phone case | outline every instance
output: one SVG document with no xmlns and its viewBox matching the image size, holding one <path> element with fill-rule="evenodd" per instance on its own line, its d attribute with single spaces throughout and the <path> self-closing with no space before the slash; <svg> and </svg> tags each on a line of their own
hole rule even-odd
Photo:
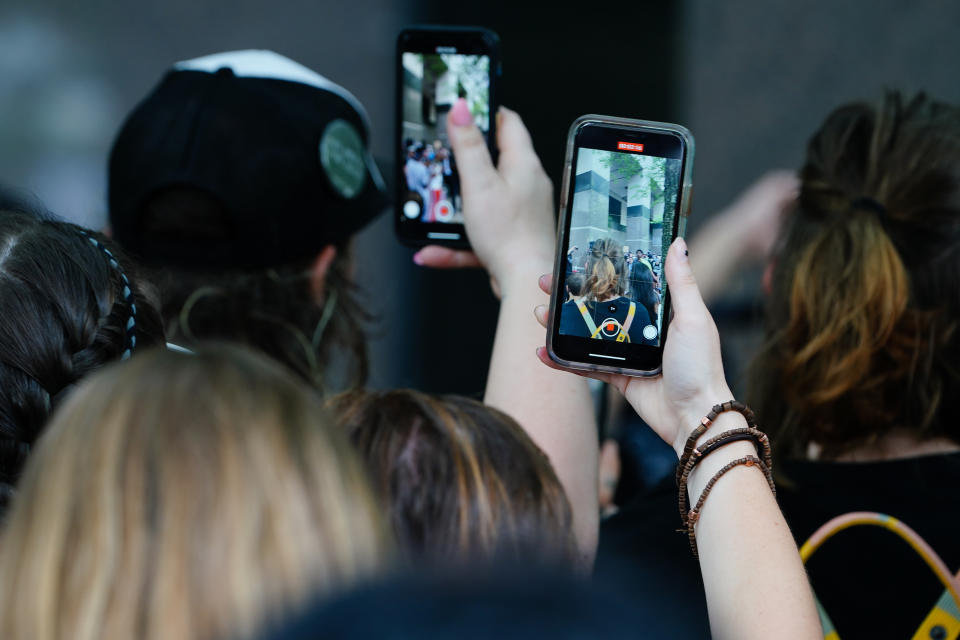
<svg viewBox="0 0 960 640">
<path fill-rule="evenodd" d="M 402 29 L 397 38 L 397 56 L 403 38 L 410 35 L 424 37 L 440 34 L 445 34 L 451 39 L 468 36 L 482 38 L 487 48 L 487 54 L 491 61 L 489 95 L 489 108 L 491 115 L 488 137 L 490 141 L 489 150 L 494 164 L 496 165 L 498 154 L 496 143 L 496 112 L 499 107 L 499 84 L 502 63 L 499 34 L 485 27 L 466 25 L 415 25 Z M 463 236 L 458 240 L 444 239 L 431 239 L 424 235 L 425 231 L 421 229 L 411 234 L 403 225 L 394 210 L 394 235 L 403 245 L 413 248 L 419 248 L 429 245 L 438 245 L 456 249 L 470 250 L 469 239 L 462 224 L 458 224 L 447 229 L 439 228 L 432 230 L 438 232 L 455 231 Z M 403 86 L 397 77 L 395 91 L 395 116 L 394 145 L 400 138 L 399 132 L 402 125 L 402 96 Z M 402 199 L 402 168 L 396 167 L 393 172 L 396 185 L 393 190 L 393 203 L 395 208 L 400 208 Z"/>
<path fill-rule="evenodd" d="M 676 235 L 663 244 L 668 247 L 676 237 L 684 237 L 689 212 L 692 189 L 692 171 L 694 155 L 694 138 L 686 127 L 676 124 L 590 114 L 577 118 L 572 124 L 568 132 L 562 180 L 558 221 L 557 246 L 553 276 L 554 287 L 551 293 L 550 314 L 547 325 L 547 351 L 553 361 L 567 368 L 590 371 L 605 372 L 636 377 L 653 377 L 660 374 L 661 367 L 651 370 L 640 370 L 565 360 L 555 353 L 553 342 L 556 303 L 565 257 L 565 248 L 567 243 L 565 217 L 568 203 L 570 184 L 574 171 L 572 164 L 577 132 L 583 125 L 596 123 L 615 127 L 669 132 L 679 135 L 686 145 L 686 158 L 681 179 L 681 189 L 678 226 Z M 669 320 L 665 312 L 661 338 L 664 345 L 667 338 Z M 668 299 L 665 278 L 663 285 L 664 299 Z"/>
</svg>

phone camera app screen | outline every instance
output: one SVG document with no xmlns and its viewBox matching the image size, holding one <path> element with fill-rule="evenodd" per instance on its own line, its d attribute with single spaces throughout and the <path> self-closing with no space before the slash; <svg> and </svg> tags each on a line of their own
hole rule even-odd
<svg viewBox="0 0 960 640">
<path fill-rule="evenodd" d="M 405 219 L 429 223 L 463 223 L 460 183 L 446 128 L 446 116 L 458 98 L 464 98 L 481 132 L 488 137 L 490 119 L 489 106 L 490 60 L 488 56 L 451 53 L 421 53 L 403 52 L 401 160 L 407 190 L 400 213 Z"/>
<path fill-rule="evenodd" d="M 662 324 L 664 233 L 667 228 L 668 242 L 676 210 L 682 164 L 681 159 L 643 155 L 643 144 L 618 142 L 618 151 L 583 148 L 578 150 L 565 269 L 564 288 L 565 302 L 561 305 L 559 334 L 578 337 L 659 346 Z"/>
</svg>

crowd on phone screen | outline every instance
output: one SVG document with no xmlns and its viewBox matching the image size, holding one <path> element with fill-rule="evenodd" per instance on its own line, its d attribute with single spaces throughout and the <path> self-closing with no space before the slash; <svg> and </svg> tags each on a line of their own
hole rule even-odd
<svg viewBox="0 0 960 640">
<path fill-rule="evenodd" d="M 244 50 L 178 63 L 123 123 L 110 154 L 109 201 L 112 238 L 62 221 L 32 205 L 0 197 L 0 496 L 4 512 L 0 556 L 0 638 L 18 639 L 379 637 L 395 629 L 430 637 L 523 632 L 530 636 L 628 635 L 703 637 L 708 605 L 717 636 L 747 638 L 757 622 L 716 610 L 767 567 L 774 541 L 750 553 L 702 554 L 703 578 L 678 527 L 675 485 L 641 496 L 604 523 L 595 585 L 582 582 L 596 550 L 597 509 L 595 451 L 563 449 L 579 435 L 596 441 L 596 423 L 561 409 L 572 388 L 588 397 L 584 379 L 537 364 L 518 399 L 496 409 L 477 400 L 408 390 L 364 391 L 367 367 L 365 328 L 373 321 L 351 276 L 350 238 L 386 207 L 385 191 L 365 147 L 362 182 L 334 189 L 321 162 L 305 163 L 330 121 L 345 122 L 366 147 L 370 124 L 355 97 L 308 69 L 270 52 Z M 756 358 L 750 397 L 775 447 L 784 513 L 799 543 L 833 514 L 881 509 L 915 527 L 956 571 L 960 434 L 947 406 L 960 390 L 960 109 L 930 100 L 889 94 L 877 105 L 855 103 L 836 110 L 812 138 L 797 197 L 774 249 L 765 345 Z M 810 569 L 814 590 L 845 639 L 865 629 L 878 638 L 873 609 L 902 610 L 897 633 L 920 620 L 939 595 L 914 586 L 923 578 L 884 540 L 844 546 Z M 662 311 L 664 256 L 599 238 L 566 254 L 564 321 L 579 335 L 602 303 L 654 324 Z M 422 198 L 426 215 L 441 200 L 460 201 L 449 147 L 408 140 L 405 171 L 408 187 Z M 718 343 L 678 363 L 665 379 L 709 370 L 724 388 Z M 517 374 L 516 363 L 534 360 L 533 345 L 493 357 L 490 384 Z M 523 314 L 501 316 L 497 340 L 521 332 L 540 297 L 532 296 Z M 671 339 L 711 341 L 706 310 Z M 880 587 L 889 570 L 911 583 L 910 593 Z M 530 416 L 544 414 L 550 429 L 536 429 Z M 523 127 L 507 117 L 500 135 Z M 778 611 L 774 622 L 809 611 Z"/>
<path fill-rule="evenodd" d="M 628 339 L 633 343 L 655 344 L 656 334 L 644 335 L 644 328 L 655 325 L 659 316 L 662 293 L 660 286 L 661 256 L 638 248 L 635 252 L 627 246 L 619 246 L 612 238 L 600 238 L 590 241 L 584 253 L 576 245 L 567 250 L 564 285 L 567 300 L 561 311 L 561 332 L 565 334 L 604 339 Z M 604 327 L 603 322 L 614 322 Z"/>
<path fill-rule="evenodd" d="M 447 221 L 453 212 L 460 209 L 459 180 L 455 173 L 452 152 L 438 139 L 431 142 L 415 142 L 411 139 L 406 139 L 404 145 L 407 153 L 404 166 L 404 172 L 409 192 L 418 196 L 422 206 L 421 220 L 425 222 Z M 443 210 L 442 203 L 447 203 L 447 207 Z"/>
</svg>

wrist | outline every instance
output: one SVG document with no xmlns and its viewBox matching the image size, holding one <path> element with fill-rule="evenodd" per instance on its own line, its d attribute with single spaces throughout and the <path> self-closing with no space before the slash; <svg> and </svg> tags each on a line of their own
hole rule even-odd
<svg viewBox="0 0 960 640">
<path fill-rule="evenodd" d="M 540 292 L 538 281 L 541 275 L 552 273 L 553 267 L 553 256 L 548 254 L 528 254 L 522 259 L 513 261 L 499 268 L 493 268 L 489 270 L 491 277 L 498 281 L 502 299 L 518 291 L 522 292 L 532 290 Z"/>
<path fill-rule="evenodd" d="M 697 398 L 684 403 L 684 407 L 678 411 L 678 426 L 673 446 L 678 456 L 681 456 L 687 441 L 694 430 L 701 426 L 703 420 L 711 411 L 714 406 L 732 399 L 733 395 L 725 383 L 721 385 L 716 385 L 712 390 L 698 394 Z M 713 434 L 719 433 L 716 428 L 717 423 L 724 424 L 728 421 L 729 414 L 742 417 L 737 411 L 722 412 L 706 432 Z M 704 440 L 703 435 L 699 440 Z"/>
</svg>

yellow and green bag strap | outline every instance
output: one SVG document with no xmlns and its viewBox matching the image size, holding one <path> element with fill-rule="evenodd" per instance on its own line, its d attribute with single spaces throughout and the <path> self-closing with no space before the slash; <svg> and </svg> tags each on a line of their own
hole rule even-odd
<svg viewBox="0 0 960 640">
<path fill-rule="evenodd" d="M 885 528 L 897 535 L 911 546 L 934 573 L 946 589 L 913 636 L 911 640 L 922 640 L 933 638 L 940 640 L 956 640 L 960 634 L 960 574 L 954 576 L 939 556 L 919 534 L 906 524 L 891 516 L 873 512 L 852 512 L 835 517 L 820 527 L 804 544 L 799 551 L 804 564 L 813 553 L 829 539 L 841 531 L 858 525 L 869 525 Z M 822 605 L 817 601 L 825 640 L 841 640 Z"/>
<path fill-rule="evenodd" d="M 587 328 L 591 333 L 590 337 L 599 339 L 597 334 L 598 334 L 600 330 L 596 325 L 591 316 L 588 309 L 581 299 L 576 301 L 576 305 L 582 316 L 586 324 Z"/>
<path fill-rule="evenodd" d="M 636 308 L 636 302 L 630 302 L 630 304 L 625 322 L 624 322 L 616 339 L 617 342 L 630 342 L 629 333 L 629 329 L 634 319 Z"/>
</svg>

